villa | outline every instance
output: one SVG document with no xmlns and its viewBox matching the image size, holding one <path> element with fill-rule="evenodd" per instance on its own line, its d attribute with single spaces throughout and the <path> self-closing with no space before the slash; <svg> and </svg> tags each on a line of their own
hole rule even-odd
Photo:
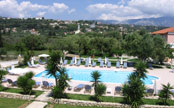
<svg viewBox="0 0 174 108">
<path fill-rule="evenodd" d="M 172 48 L 174 48 L 174 27 L 169 28 L 163 29 L 158 31 L 152 32 L 152 35 L 160 35 L 165 39 L 167 43 L 171 45 Z"/>
</svg>

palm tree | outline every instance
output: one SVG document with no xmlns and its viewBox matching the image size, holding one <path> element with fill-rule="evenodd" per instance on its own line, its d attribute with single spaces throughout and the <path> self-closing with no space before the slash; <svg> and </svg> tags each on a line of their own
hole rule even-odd
<svg viewBox="0 0 174 108">
<path fill-rule="evenodd" d="M 58 77 L 58 72 L 60 69 L 61 68 L 60 63 L 60 59 L 62 55 L 63 54 L 59 51 L 52 51 L 50 54 L 50 58 L 48 60 L 47 66 L 46 67 L 48 71 L 47 75 L 53 76 L 55 79 L 56 86 L 58 86 L 58 81 L 59 75 Z"/>
<path fill-rule="evenodd" d="M 103 84 L 98 82 L 100 82 L 99 78 L 100 80 L 101 75 L 99 71 L 93 71 L 91 74 L 93 84 L 95 93 L 94 97 L 96 101 L 100 101 L 100 97 L 104 94 L 106 90 L 106 86 Z"/>
<path fill-rule="evenodd" d="M 143 102 L 142 98 L 144 97 L 145 91 L 144 93 L 145 89 L 145 86 L 142 80 L 134 74 L 131 74 L 129 77 L 129 78 L 128 82 L 123 85 L 123 92 L 124 100 L 126 103 L 131 105 L 131 107 L 136 108 L 138 108 Z"/>
<path fill-rule="evenodd" d="M 96 90 L 95 97 L 96 101 L 100 101 L 100 97 L 104 94 L 105 94 L 106 90 L 106 86 L 102 83 L 101 83 L 97 85 Z"/>
<path fill-rule="evenodd" d="M 100 71 L 94 71 L 91 73 L 92 81 L 93 82 L 95 83 L 93 83 L 95 94 L 96 92 L 97 85 L 100 81 L 99 80 L 101 76 L 102 75 L 98 72 Z"/>
<path fill-rule="evenodd" d="M 170 89 L 174 89 L 173 88 L 169 83 L 167 85 L 163 85 L 162 84 L 163 88 L 160 92 L 159 95 L 159 99 L 163 101 L 161 102 L 166 105 L 169 104 L 167 102 L 171 97 L 173 94 L 170 90 Z"/>
<path fill-rule="evenodd" d="M 69 79 L 66 68 L 63 67 L 59 69 L 59 74 L 58 79 L 59 79 L 58 83 L 59 87 L 63 90 L 65 90 L 65 88 L 69 86 L 68 81 L 70 81 L 70 77 Z"/>
<path fill-rule="evenodd" d="M 141 78 L 144 79 L 146 78 L 147 69 L 146 71 L 146 64 L 144 62 L 140 61 L 138 62 L 137 63 L 135 66 L 136 69 L 134 74 L 137 74 L 135 75 Z"/>
<path fill-rule="evenodd" d="M 0 85 L 2 82 L 2 78 L 3 80 L 4 74 L 5 76 L 8 72 L 4 70 L 0 70 Z"/>
</svg>

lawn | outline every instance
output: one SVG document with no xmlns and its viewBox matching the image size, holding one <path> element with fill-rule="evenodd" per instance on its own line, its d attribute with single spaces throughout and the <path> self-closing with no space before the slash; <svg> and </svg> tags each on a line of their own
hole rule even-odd
<svg viewBox="0 0 174 108">
<path fill-rule="evenodd" d="M 0 98 L 0 108 L 20 108 L 18 107 L 26 103 L 27 102 L 29 101 L 24 100 L 14 99 L 4 98 Z"/>
<path fill-rule="evenodd" d="M 18 93 L 22 94 L 23 93 L 22 89 L 14 88 L 4 88 L 3 92 L 17 93 Z M 37 96 L 36 97 L 42 94 L 43 92 L 44 91 L 33 90 L 32 96 L 33 95 Z"/>
<path fill-rule="evenodd" d="M 100 108 L 96 106 L 78 106 L 68 105 L 64 104 L 66 105 L 62 104 L 55 104 L 53 108 Z"/>
<path fill-rule="evenodd" d="M 118 97 L 106 96 L 102 96 L 101 100 L 104 102 L 110 102 L 119 103 L 123 103 L 123 98 L 122 97 Z M 92 101 L 91 100 L 91 96 L 90 95 L 86 95 L 74 94 L 69 94 L 67 95 L 69 99 L 82 100 Z M 143 99 L 145 105 L 146 104 L 153 105 L 157 105 L 159 101 L 158 99 Z M 167 101 L 169 102 L 169 105 L 174 105 L 174 100 Z"/>
</svg>

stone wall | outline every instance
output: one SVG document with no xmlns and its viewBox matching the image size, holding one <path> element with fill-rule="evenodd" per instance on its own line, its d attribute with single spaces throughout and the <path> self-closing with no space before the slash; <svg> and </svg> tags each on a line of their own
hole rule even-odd
<svg viewBox="0 0 174 108">
<path fill-rule="evenodd" d="M 10 93 L 4 92 L 0 92 L 0 97 L 3 98 L 12 98 L 16 99 L 29 100 L 34 100 L 35 98 L 35 96 L 33 95 L 24 95 L 16 93 Z"/>
<path fill-rule="evenodd" d="M 50 103 L 63 104 L 67 104 L 77 106 L 92 106 L 103 107 L 122 108 L 130 108 L 130 106 L 125 104 L 115 103 L 105 102 L 101 102 L 87 101 L 79 100 L 65 99 L 56 99 L 50 98 L 49 101 Z M 152 105 L 142 105 L 141 108 L 174 108 L 174 106 L 166 106 Z"/>
</svg>

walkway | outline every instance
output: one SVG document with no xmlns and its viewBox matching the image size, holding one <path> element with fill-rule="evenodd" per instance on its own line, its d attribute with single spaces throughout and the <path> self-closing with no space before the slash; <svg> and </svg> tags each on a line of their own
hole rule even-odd
<svg viewBox="0 0 174 108">
<path fill-rule="evenodd" d="M 26 107 L 27 108 L 44 108 L 47 104 L 47 102 L 43 102 L 35 101 L 33 102 Z"/>
<path fill-rule="evenodd" d="M 47 91 L 45 92 L 36 98 L 35 101 L 28 105 L 26 108 L 43 108 L 49 103 L 47 103 L 49 100 L 49 96 L 51 92 L 52 91 Z"/>
</svg>

